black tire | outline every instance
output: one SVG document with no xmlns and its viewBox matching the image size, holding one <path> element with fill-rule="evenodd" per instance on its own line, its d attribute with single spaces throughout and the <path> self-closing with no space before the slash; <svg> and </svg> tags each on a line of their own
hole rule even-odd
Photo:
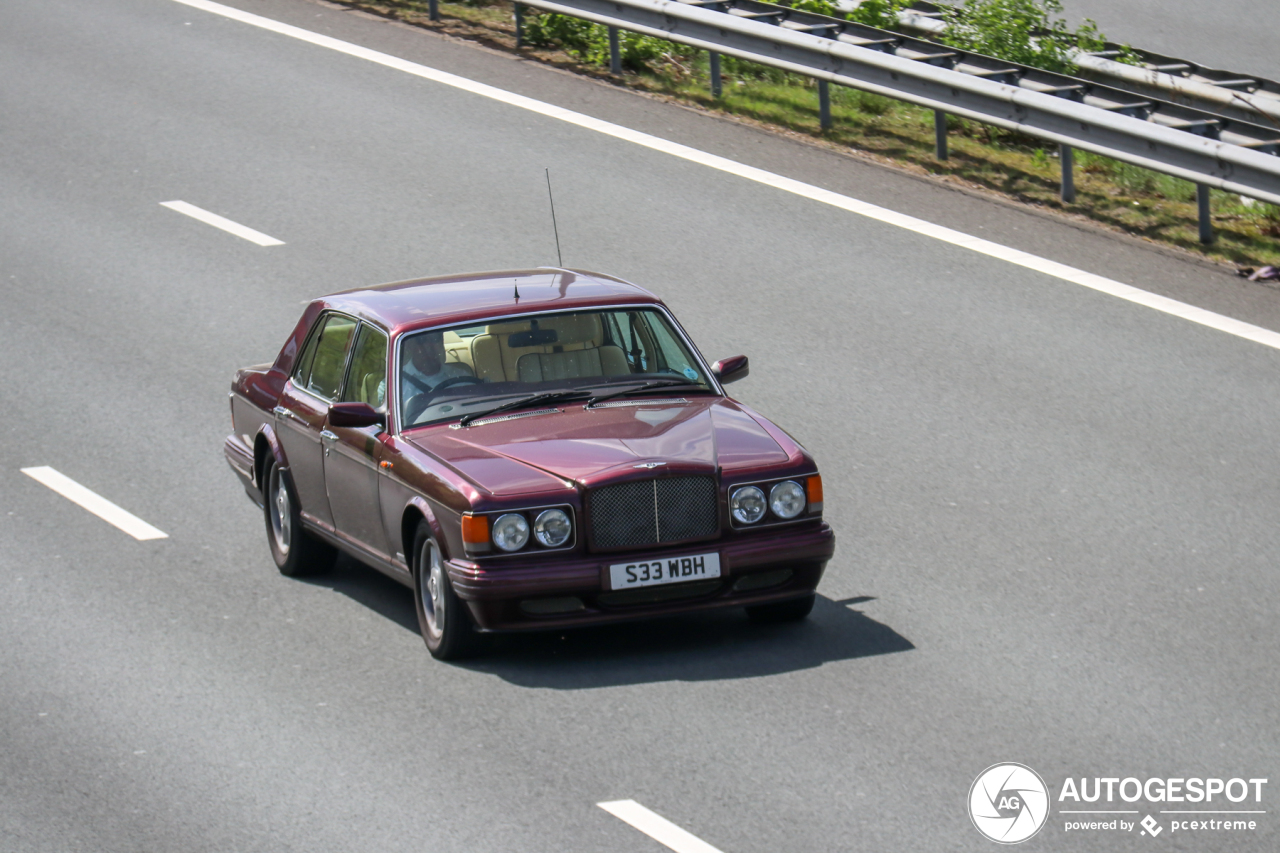
<svg viewBox="0 0 1280 853">
<path fill-rule="evenodd" d="M 453 590 L 443 563 L 444 559 L 438 543 L 425 521 L 420 521 L 415 536 L 413 551 L 413 572 L 416 610 L 421 634 L 430 653 L 434 658 L 444 661 L 458 660 L 474 654 L 478 646 L 478 640 L 469 611 Z"/>
<path fill-rule="evenodd" d="M 751 606 L 745 608 L 748 617 L 753 623 L 764 624 L 798 621 L 805 619 L 813 609 L 817 593 L 812 593 L 800 598 L 774 603 Z"/>
<path fill-rule="evenodd" d="M 290 577 L 301 577 L 321 574 L 330 570 L 334 565 L 337 555 L 336 549 L 307 532 L 302 525 L 299 503 L 288 472 L 278 466 L 273 457 L 266 462 L 263 474 L 263 499 L 267 537 L 272 556 L 281 574 Z"/>
</svg>

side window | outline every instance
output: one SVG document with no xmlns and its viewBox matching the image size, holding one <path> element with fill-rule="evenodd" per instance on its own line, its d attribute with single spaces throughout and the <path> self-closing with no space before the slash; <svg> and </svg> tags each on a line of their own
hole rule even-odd
<svg viewBox="0 0 1280 853">
<path fill-rule="evenodd" d="M 387 338 L 380 330 L 366 324 L 362 326 L 354 347 L 352 361 L 342 399 L 348 402 L 363 402 L 380 411 L 385 411 Z"/>
<path fill-rule="evenodd" d="M 306 340 L 303 350 L 297 361 L 292 378 L 295 384 L 301 387 L 305 387 L 311 371 L 312 364 L 320 335 L 320 327 L 325 323 L 323 315 L 314 325 Z"/>
<path fill-rule="evenodd" d="M 336 398 L 342 382 L 346 363 L 346 355 L 357 325 L 355 320 L 339 315 L 329 315 L 315 340 L 313 357 L 306 359 L 304 353 L 304 366 L 307 370 L 306 378 L 300 384 L 312 393 L 329 400 Z M 308 343 L 308 350 L 313 345 Z"/>
</svg>

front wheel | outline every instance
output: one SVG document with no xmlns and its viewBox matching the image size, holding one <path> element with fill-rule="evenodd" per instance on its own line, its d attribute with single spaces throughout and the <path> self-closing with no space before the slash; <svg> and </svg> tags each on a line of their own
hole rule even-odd
<svg viewBox="0 0 1280 853">
<path fill-rule="evenodd" d="M 273 458 L 268 460 L 265 474 L 264 509 L 267 536 L 272 556 L 280 572 L 287 577 L 300 577 L 323 573 L 332 568 L 337 556 L 336 549 L 315 538 L 302 528 L 300 507 L 288 475 Z"/>
<path fill-rule="evenodd" d="M 748 618 L 754 623 L 775 623 L 797 621 L 805 619 L 811 611 L 815 603 L 816 593 L 811 593 L 805 597 L 774 603 L 750 606 L 745 608 Z"/>
<path fill-rule="evenodd" d="M 415 537 L 413 573 L 416 609 L 421 633 L 430 654 L 438 660 L 457 660 L 474 652 L 477 638 L 467 608 L 452 589 L 439 546 L 426 522 L 421 520 Z"/>
</svg>

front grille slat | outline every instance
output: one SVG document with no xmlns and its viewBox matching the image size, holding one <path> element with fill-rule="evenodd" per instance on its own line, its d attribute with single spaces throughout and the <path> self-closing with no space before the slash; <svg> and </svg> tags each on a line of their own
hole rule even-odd
<svg viewBox="0 0 1280 853">
<path fill-rule="evenodd" d="M 605 549 L 673 543 L 711 536 L 717 532 L 719 527 L 716 484 L 714 478 L 707 476 L 679 476 L 632 482 L 595 489 L 589 496 L 592 524 L 592 538 L 596 547 Z"/>
</svg>

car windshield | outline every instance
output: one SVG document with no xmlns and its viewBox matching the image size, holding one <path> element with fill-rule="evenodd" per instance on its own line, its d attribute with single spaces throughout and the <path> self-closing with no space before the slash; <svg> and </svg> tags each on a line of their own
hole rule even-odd
<svg viewBox="0 0 1280 853">
<path fill-rule="evenodd" d="M 480 325 L 414 333 L 403 337 L 397 354 L 401 424 L 405 427 L 458 418 L 540 394 L 575 390 L 621 400 L 626 394 L 613 395 L 633 384 L 638 394 L 653 394 L 668 386 L 680 394 L 714 391 L 701 363 L 664 313 L 651 307 L 547 314 Z"/>
</svg>

